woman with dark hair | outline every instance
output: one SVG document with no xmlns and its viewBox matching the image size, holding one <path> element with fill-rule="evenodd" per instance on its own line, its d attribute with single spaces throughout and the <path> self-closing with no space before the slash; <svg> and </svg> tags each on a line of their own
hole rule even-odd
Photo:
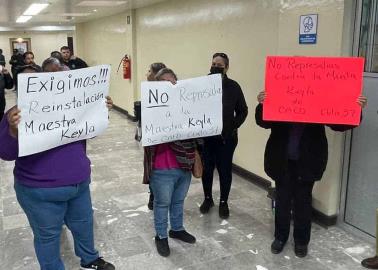
<svg viewBox="0 0 378 270">
<path fill-rule="evenodd" d="M 168 242 L 168 212 L 169 214 L 171 230 L 169 232 L 169 237 L 178 239 L 184 242 L 192 244 L 196 242 L 196 238 L 184 230 L 183 221 L 183 213 L 184 201 L 190 186 L 193 166 L 195 158 L 196 140 L 186 140 L 184 141 L 178 141 L 146 147 L 150 151 L 145 151 L 144 168 L 144 177 L 149 181 L 154 194 L 154 223 L 156 232 L 155 241 L 158 253 L 162 256 L 166 257 L 170 255 L 170 250 Z M 168 68 L 163 68 L 156 74 L 156 79 L 160 81 L 169 81 L 173 84 L 176 84 L 177 78 L 174 72 Z"/>
<path fill-rule="evenodd" d="M 224 53 L 217 53 L 213 55 L 210 74 L 221 74 L 223 82 L 223 94 L 222 98 L 223 108 L 223 129 L 221 135 L 204 138 L 204 145 L 203 156 L 204 168 L 202 180 L 205 199 L 200 208 L 201 213 L 205 214 L 209 212 L 210 208 L 214 206 L 212 194 L 213 177 L 215 168 L 218 170 L 220 182 L 220 193 L 219 216 L 224 219 L 229 217 L 228 199 L 232 182 L 232 163 L 234 152 L 238 143 L 238 135 L 237 130 L 244 122 L 248 114 L 248 108 L 241 88 L 237 82 L 228 78 L 227 74 L 229 67 L 229 57 Z"/>
<path fill-rule="evenodd" d="M 345 131 L 353 128 L 355 126 L 308 123 L 274 122 L 263 120 L 264 101 L 266 98 L 266 92 L 264 91 L 257 96 L 258 104 L 255 113 L 256 124 L 263 128 L 272 130 L 266 145 L 265 152 L 264 168 L 267 175 L 275 181 L 276 189 L 275 226 L 274 240 L 271 246 L 271 253 L 276 254 L 281 253 L 289 237 L 291 217 L 293 212 L 294 226 L 294 250 L 297 257 L 305 257 L 308 252 L 308 245 L 310 241 L 311 233 L 312 193 L 315 181 L 320 181 L 326 168 L 328 157 L 328 145 L 325 130 L 325 125 L 336 131 Z M 366 106 L 367 100 L 365 96 L 361 96 L 355 101 L 363 108 Z"/>
<path fill-rule="evenodd" d="M 166 68 L 166 66 L 165 64 L 160 62 L 156 62 L 151 64 L 149 69 L 146 75 L 147 81 L 155 81 L 156 79 L 155 77 L 160 70 L 164 68 Z"/>
<path fill-rule="evenodd" d="M 70 68 L 64 64 L 63 58 L 61 53 L 58 51 L 53 51 L 52 53 L 51 51 L 50 57 L 55 58 L 59 61 L 61 66 L 60 69 L 62 71 L 66 71 L 70 70 Z"/>
<path fill-rule="evenodd" d="M 91 174 L 90 161 L 86 153 L 86 140 L 74 142 L 39 153 L 23 157 L 18 157 L 18 127 L 21 117 L 21 112 L 15 105 L 6 115 L 0 123 L 0 158 L 9 161 L 15 160 L 14 177 L 14 186 L 18 202 L 24 211 L 27 217 L 34 235 L 34 247 L 41 270 L 65 270 L 60 251 L 60 238 L 63 224 L 67 225 L 73 236 L 75 253 L 81 260 L 81 269 L 114 270 L 115 266 L 104 260 L 95 249 L 93 223 L 93 212 L 89 186 L 91 181 Z M 44 72 L 52 72 L 59 71 L 59 61 L 54 58 L 49 58 L 43 62 Z M 109 109 L 112 105 L 112 100 L 108 97 L 106 102 Z M 23 70 L 24 74 L 33 70 L 28 67 Z"/>
<path fill-rule="evenodd" d="M 167 67 L 166 66 L 165 64 L 160 62 L 156 62 L 151 64 L 148 71 L 146 75 L 147 81 L 154 81 L 157 79 L 155 78 L 156 74 L 162 69 Z M 150 194 L 149 196 L 148 207 L 151 210 L 153 210 L 153 205 L 154 197 L 153 192 L 151 188 L 151 186 L 149 186 Z M 143 180 L 143 184 L 149 184 L 149 182 L 145 182 L 149 180 L 145 178 Z M 147 147 L 146 149 L 145 147 L 145 151 L 148 151 Z M 139 121 L 140 123 L 140 118 Z"/>
</svg>

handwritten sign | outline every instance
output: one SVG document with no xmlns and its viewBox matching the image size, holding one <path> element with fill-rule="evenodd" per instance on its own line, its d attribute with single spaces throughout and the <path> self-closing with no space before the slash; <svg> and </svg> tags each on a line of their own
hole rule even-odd
<svg viewBox="0 0 378 270">
<path fill-rule="evenodd" d="M 220 74 L 179 81 L 174 85 L 169 82 L 142 82 L 141 93 L 142 121 L 142 145 L 147 146 L 180 140 L 218 135 L 222 132 L 222 79 Z"/>
<path fill-rule="evenodd" d="M 94 137 L 100 134 L 107 128 L 108 122 L 108 111 L 106 105 L 105 99 L 108 94 L 110 74 L 110 66 L 106 65 L 99 66 L 76 70 L 50 73 L 38 73 L 20 74 L 18 77 L 18 106 L 21 111 L 21 121 L 18 127 L 19 131 L 19 157 L 25 156 L 40 152 L 73 142 Z"/>
<path fill-rule="evenodd" d="M 364 63 L 363 58 L 341 58 L 307 57 L 274 57 L 272 56 L 267 58 L 266 65 L 266 75 L 265 86 L 267 97 L 264 102 L 263 119 L 273 121 L 305 122 L 314 123 L 342 124 L 359 125 L 361 113 L 361 108 L 356 102 L 362 91 L 362 79 Z"/>
</svg>

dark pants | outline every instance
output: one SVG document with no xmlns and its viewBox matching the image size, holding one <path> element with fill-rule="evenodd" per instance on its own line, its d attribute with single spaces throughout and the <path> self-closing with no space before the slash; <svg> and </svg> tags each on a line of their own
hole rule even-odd
<svg viewBox="0 0 378 270">
<path fill-rule="evenodd" d="M 1 121 L 4 115 L 6 104 L 6 100 L 4 94 L 1 93 L 1 90 L 0 93 L 0 121 Z"/>
<path fill-rule="evenodd" d="M 276 181 L 276 200 L 275 223 L 275 238 L 286 243 L 289 237 L 290 229 L 291 213 L 293 213 L 294 225 L 294 240 L 296 244 L 305 245 L 309 243 L 311 235 L 311 224 L 312 202 L 312 193 L 314 182 L 312 181 L 304 181 L 298 177 L 297 170 L 297 165 L 295 161 L 289 161 L 288 175 L 285 177 Z"/>
<path fill-rule="evenodd" d="M 17 69 L 12 67 L 11 70 L 13 80 L 14 84 L 14 88 L 17 92 L 18 86 L 18 81 L 17 74 L 18 76 Z"/>
<path fill-rule="evenodd" d="M 220 200 L 227 202 L 229 195 L 231 187 L 232 179 L 232 163 L 234 152 L 236 148 L 238 142 L 238 138 L 236 134 L 224 140 L 220 137 L 213 137 L 205 138 L 204 150 L 203 155 L 204 169 L 202 179 L 204 194 L 206 198 L 212 198 L 212 192 L 213 178 L 215 167 L 217 168 L 219 174 L 220 182 L 220 189 L 221 193 Z"/>
</svg>

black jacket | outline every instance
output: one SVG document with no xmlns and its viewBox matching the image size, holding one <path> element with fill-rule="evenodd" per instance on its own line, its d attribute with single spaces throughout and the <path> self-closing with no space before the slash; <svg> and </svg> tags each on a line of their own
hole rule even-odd
<svg viewBox="0 0 378 270">
<path fill-rule="evenodd" d="M 356 126 L 340 125 L 306 124 L 301 139 L 299 149 L 300 153 L 300 157 L 298 161 L 298 176 L 305 181 L 320 181 L 327 166 L 328 156 L 328 144 L 325 131 L 325 125 L 336 131 L 345 131 L 353 128 Z M 290 129 L 293 123 L 287 122 L 279 122 L 263 121 L 263 105 L 259 104 L 256 108 L 255 115 L 256 123 L 261 127 L 267 129 L 271 129 L 271 133 L 266 145 L 264 159 L 264 168 L 269 177 L 276 181 L 285 177 L 288 167 L 288 145 Z"/>
<path fill-rule="evenodd" d="M 67 62 L 64 62 L 62 63 L 70 68 L 70 70 L 74 70 L 83 68 L 87 68 L 88 67 L 87 63 L 83 60 L 77 57 L 73 58 L 75 59 L 71 59 Z"/>
<path fill-rule="evenodd" d="M 223 81 L 223 94 L 222 98 L 223 108 L 223 126 L 222 137 L 226 138 L 234 133 L 244 122 L 248 114 L 248 109 L 243 93 L 239 85 L 236 81 L 229 79 L 225 74 Z"/>
<path fill-rule="evenodd" d="M 5 92 L 5 89 L 12 89 L 13 85 L 13 80 L 10 74 L 1 74 L 0 72 L 0 98 L 4 96 Z"/>
<path fill-rule="evenodd" d="M 5 66 L 6 65 L 5 58 L 3 54 L 0 54 L 0 65 Z"/>
<path fill-rule="evenodd" d="M 18 66 L 22 66 L 24 63 L 23 55 L 21 54 L 15 54 L 17 55 L 12 55 L 11 60 L 10 58 L 9 64 L 11 64 L 12 68 L 12 70 L 18 67 Z"/>
</svg>

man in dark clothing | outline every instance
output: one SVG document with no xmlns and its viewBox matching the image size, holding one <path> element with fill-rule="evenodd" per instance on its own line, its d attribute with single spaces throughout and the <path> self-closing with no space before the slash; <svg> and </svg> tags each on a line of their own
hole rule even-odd
<svg viewBox="0 0 378 270">
<path fill-rule="evenodd" d="M 6 104 L 5 93 L 5 89 L 11 89 L 13 86 L 13 80 L 7 69 L 3 68 L 2 68 L 0 72 L 0 121 L 1 121 L 4 115 Z"/>
<path fill-rule="evenodd" d="M 3 50 L 1 48 L 0 51 L 0 65 L 4 67 L 5 67 L 6 63 L 5 58 L 3 54 Z"/>
<path fill-rule="evenodd" d="M 266 96 L 265 92 L 261 92 L 258 97 L 258 104 L 256 108 L 255 115 L 256 123 L 261 127 L 267 129 L 271 129 L 271 133 L 266 145 L 264 161 L 264 168 L 267 175 L 273 179 L 276 185 L 275 238 L 271 246 L 272 253 L 277 254 L 282 251 L 288 239 L 290 231 L 291 213 L 293 213 L 294 223 L 294 230 L 295 254 L 299 257 L 305 257 L 308 252 L 308 245 L 310 241 L 311 233 L 312 192 L 315 182 L 321 180 L 327 164 L 328 158 L 328 145 L 325 130 L 325 125 L 336 131 L 345 131 L 354 128 L 354 126 L 342 125 L 328 125 L 312 123 L 299 123 L 263 121 L 263 103 Z M 367 101 L 365 97 L 360 96 L 356 102 L 363 108 Z"/>
<path fill-rule="evenodd" d="M 222 74 L 223 82 L 223 93 L 222 97 L 223 111 L 223 128 L 221 136 L 208 137 L 204 139 L 204 145 L 203 156 L 204 168 L 202 180 L 204 193 L 205 197 L 204 201 L 200 207 L 200 211 L 204 214 L 209 212 L 210 208 L 214 206 L 212 195 L 213 178 L 215 167 L 217 168 L 219 174 L 221 194 L 219 208 L 219 216 L 225 219 L 229 217 L 228 199 L 231 188 L 232 180 L 232 163 L 234 152 L 238 143 L 237 129 L 243 124 L 248 114 L 248 108 L 241 88 L 237 82 L 228 78 L 226 74 L 229 67 L 229 59 L 227 55 L 223 53 L 217 53 L 213 55 L 212 64 L 210 74 Z"/>
<path fill-rule="evenodd" d="M 68 46 L 64 46 L 61 48 L 61 52 L 63 59 L 63 64 L 69 67 L 71 71 L 72 70 L 79 69 L 88 67 L 87 63 L 81 59 L 77 57 L 72 54 L 70 49 Z"/>
<path fill-rule="evenodd" d="M 24 62 L 23 55 L 19 50 L 15 49 L 13 51 L 13 54 L 10 61 L 9 60 L 9 64 L 11 64 L 11 70 L 14 81 L 15 90 L 17 90 L 17 68 L 24 65 Z"/>
</svg>

